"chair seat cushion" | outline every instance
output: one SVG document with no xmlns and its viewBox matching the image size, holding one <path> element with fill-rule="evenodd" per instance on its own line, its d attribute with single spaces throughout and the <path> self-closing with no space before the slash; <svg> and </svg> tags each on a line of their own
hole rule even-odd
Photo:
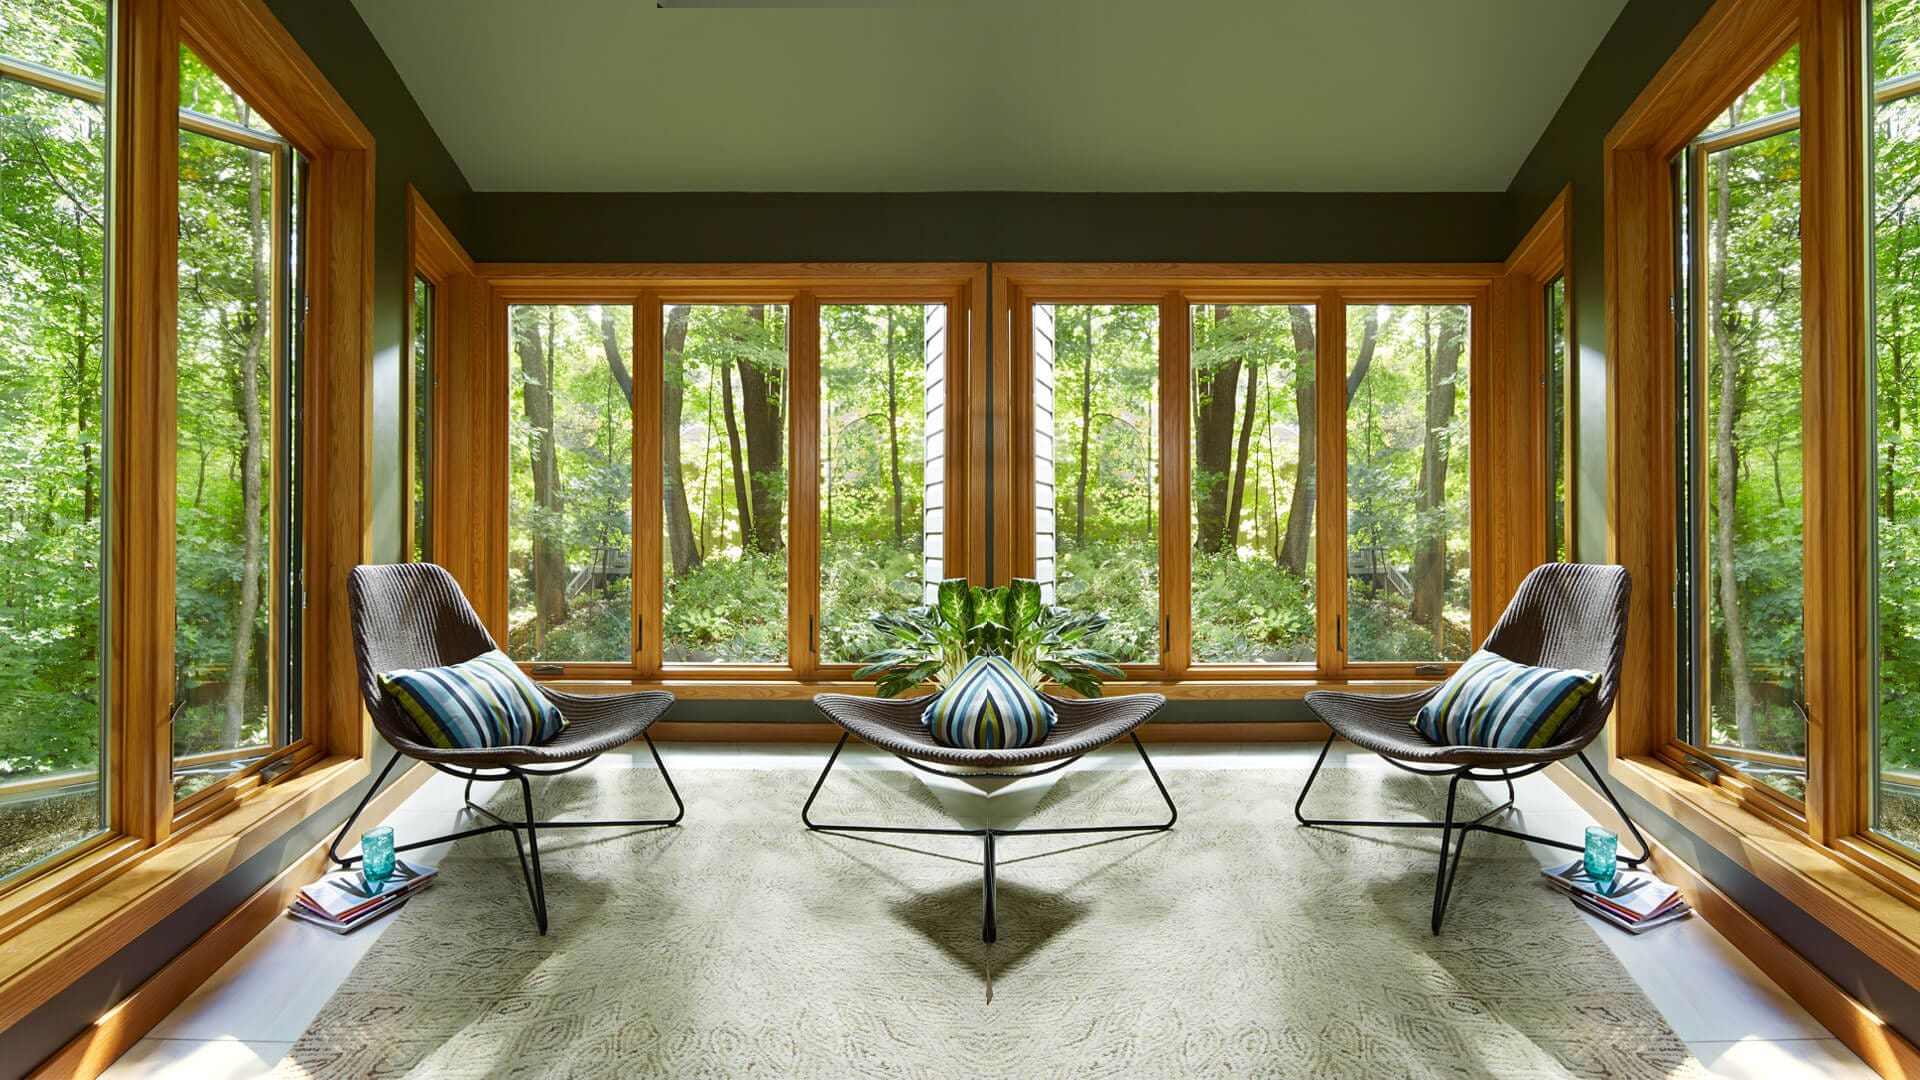
<svg viewBox="0 0 1920 1080">
<path fill-rule="evenodd" d="M 922 717 L 934 739 L 943 746 L 990 750 L 1035 747 L 1045 740 L 1055 721 L 1054 711 L 1006 659 L 987 654 L 971 660 L 949 686 L 927 705 Z"/>
<path fill-rule="evenodd" d="M 1599 686 L 1599 676 L 1593 672 L 1529 666 L 1513 662 L 1491 651 L 1479 650 L 1417 712 L 1411 724 L 1424 737 L 1435 744 L 1519 749 L 1543 747 L 1552 743 L 1557 733 Z"/>
<path fill-rule="evenodd" d="M 392 671 L 379 674 L 380 685 L 418 729 L 426 744 L 447 749 L 471 749 L 507 746 L 538 746 L 555 738 L 566 723 L 559 710 L 505 654 L 496 649 L 467 661 L 442 667 Z"/>
</svg>

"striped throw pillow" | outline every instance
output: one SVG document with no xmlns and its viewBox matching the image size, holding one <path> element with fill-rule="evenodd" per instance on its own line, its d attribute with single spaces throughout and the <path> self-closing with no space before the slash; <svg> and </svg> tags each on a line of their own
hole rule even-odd
<svg viewBox="0 0 1920 1080">
<path fill-rule="evenodd" d="M 464 662 L 442 667 L 380 673 L 378 682 L 416 726 L 428 744 L 443 749 L 538 745 L 548 742 L 560 732 L 565 722 L 559 711 L 504 653 L 496 649 Z"/>
<path fill-rule="evenodd" d="M 1045 740 L 1055 720 L 1053 709 L 1019 674 L 1009 662 L 999 656 L 987 655 L 974 658 L 944 691 L 929 703 L 922 715 L 935 741 L 946 746 L 977 749 L 1010 749 L 1037 745 Z"/>
<path fill-rule="evenodd" d="M 1600 676 L 1592 672 L 1528 666 L 1516 663 L 1484 649 L 1473 654 L 1420 710 L 1412 723 L 1419 733 L 1435 744 L 1506 748 L 1538 748 L 1551 744 L 1560 730 L 1597 688 Z"/>
</svg>

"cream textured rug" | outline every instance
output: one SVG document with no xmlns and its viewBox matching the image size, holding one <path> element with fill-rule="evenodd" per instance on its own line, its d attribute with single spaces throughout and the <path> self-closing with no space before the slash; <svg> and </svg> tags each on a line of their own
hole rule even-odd
<svg viewBox="0 0 1920 1080">
<path fill-rule="evenodd" d="M 890 844 L 805 832 L 797 817 L 811 771 L 685 772 L 686 823 L 677 830 L 549 833 L 544 844 L 552 933 L 537 937 L 510 843 L 498 835 L 461 842 L 441 866 L 442 881 L 406 906 L 282 1063 L 281 1076 L 898 1077 L 1661 1077 L 1696 1074 L 1685 1047 L 1580 914 L 1547 887 L 1518 841 L 1474 836 L 1441 937 L 1427 930 L 1438 837 L 1301 830 L 1289 814 L 1302 770 L 1165 773 L 1182 815 L 1173 832 L 1078 845 L 1070 838 L 1009 838 L 1000 844 L 1000 942 L 979 941 L 978 840 L 911 837 Z M 1139 770 L 1068 772 L 1029 822 L 1149 821 L 1163 808 Z M 836 771 L 816 811 L 821 820 L 939 821 L 937 803 L 916 779 L 898 772 Z M 1347 816 L 1439 815 L 1437 790 L 1422 778 L 1330 768 L 1314 790 L 1318 809 Z M 539 794 L 544 815 L 620 817 L 660 805 L 656 775 L 644 768 L 555 777 Z"/>
</svg>

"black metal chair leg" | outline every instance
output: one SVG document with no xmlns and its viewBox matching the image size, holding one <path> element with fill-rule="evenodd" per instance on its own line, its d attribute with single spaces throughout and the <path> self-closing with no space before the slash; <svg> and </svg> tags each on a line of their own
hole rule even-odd
<svg viewBox="0 0 1920 1080">
<path fill-rule="evenodd" d="M 995 836 L 994 830 L 989 829 L 983 834 L 984 846 L 983 873 L 983 926 L 982 937 L 984 942 L 993 944 L 997 939 Z"/>
<path fill-rule="evenodd" d="M 1640 853 L 1637 857 L 1618 859 L 1621 864 L 1636 870 L 1649 859 L 1651 852 L 1649 843 L 1613 792 L 1603 776 L 1582 751 L 1578 756 L 1599 789 L 1625 824 L 1639 846 Z"/>
<path fill-rule="evenodd" d="M 668 825 L 676 825 L 683 819 L 685 811 L 684 803 L 658 750 L 650 736 L 642 731 L 642 737 L 648 748 L 658 771 L 668 791 L 676 806 L 676 812 L 672 818 L 661 823 Z"/>
<path fill-rule="evenodd" d="M 1438 934 L 1442 923 L 1445 908 L 1450 895 L 1449 856 L 1455 832 L 1453 819 L 1459 779 L 1456 775 L 1449 783 L 1445 812 L 1442 824 L 1442 832 L 1431 913 L 1431 929 L 1434 934 Z M 1465 830 L 1460 831 L 1460 846 L 1464 848 Z M 1457 854 L 1453 865 L 1457 868 Z"/>
<path fill-rule="evenodd" d="M 329 847 L 328 854 L 331 861 L 337 866 L 343 869 L 350 867 L 358 858 L 342 857 L 339 850 L 341 844 L 349 833 L 353 825 L 365 810 L 402 756 L 396 753 L 391 755 L 378 776 L 335 836 Z"/>
<path fill-rule="evenodd" d="M 525 773 L 516 773 L 522 790 L 525 815 L 524 825 L 527 835 L 527 846 L 530 858 L 529 888 L 539 933 L 545 935 L 548 929 L 548 916 L 544 893 L 544 882 L 539 853 L 537 837 L 537 820 L 535 815 L 531 785 Z"/>
<path fill-rule="evenodd" d="M 1330 734 L 1318 755 L 1310 773 L 1296 800 L 1294 811 L 1297 823 L 1304 826 L 1316 823 L 1304 816 L 1303 810 L 1304 802 L 1324 763 L 1338 734 Z"/>
</svg>

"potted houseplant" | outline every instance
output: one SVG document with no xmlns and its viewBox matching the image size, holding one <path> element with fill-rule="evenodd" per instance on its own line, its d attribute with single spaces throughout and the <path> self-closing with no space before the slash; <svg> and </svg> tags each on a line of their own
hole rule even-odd
<svg viewBox="0 0 1920 1080">
<path fill-rule="evenodd" d="M 856 678 L 877 678 L 877 695 L 888 699 L 924 685 L 938 691 L 948 686 L 974 657 L 990 654 L 1003 657 L 1036 691 L 1049 681 L 1089 698 L 1101 696 L 1103 680 L 1125 677 L 1111 656 L 1090 646 L 1086 640 L 1108 624 L 1107 616 L 1097 613 L 1079 613 L 1043 602 L 1040 582 L 1022 577 L 997 588 L 974 587 L 966 578 L 949 578 L 939 583 L 934 602 L 899 613 L 873 615 L 869 621 L 892 638 L 892 646 L 863 657 Z"/>
</svg>

